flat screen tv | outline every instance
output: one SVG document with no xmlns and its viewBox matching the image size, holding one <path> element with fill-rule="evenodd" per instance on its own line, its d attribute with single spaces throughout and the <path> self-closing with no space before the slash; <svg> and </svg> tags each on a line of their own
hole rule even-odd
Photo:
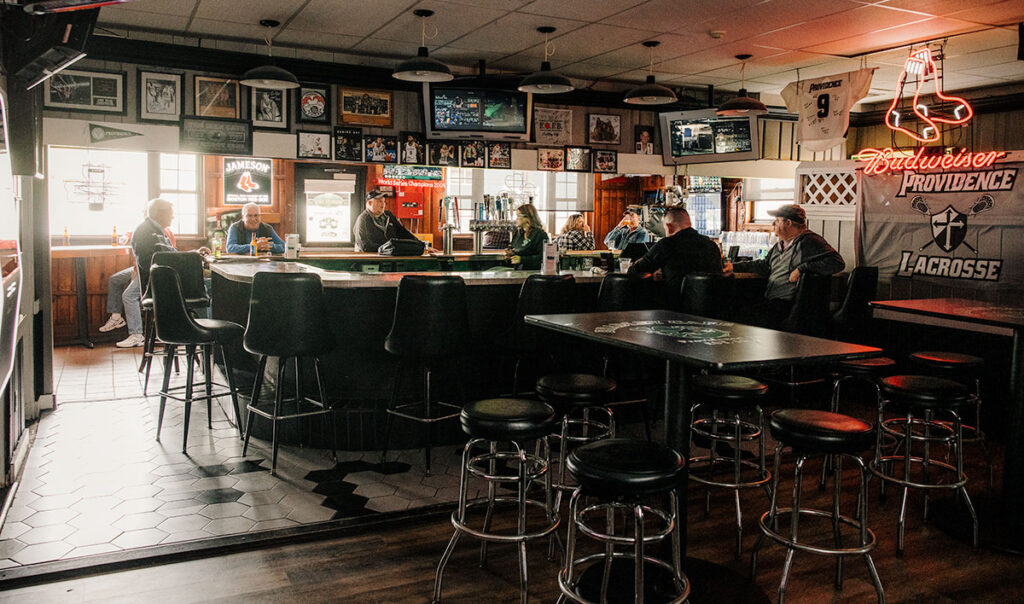
<svg viewBox="0 0 1024 604">
<path fill-rule="evenodd" d="M 424 84 L 425 133 L 428 140 L 449 139 L 479 139 L 513 141 L 529 141 L 531 134 L 532 112 L 532 95 L 516 91 L 454 86 Z"/>
<path fill-rule="evenodd" d="M 717 117 L 714 109 L 664 113 L 659 115 L 660 120 L 664 165 L 703 163 L 759 159 L 759 135 L 756 116 L 738 117 Z"/>
</svg>

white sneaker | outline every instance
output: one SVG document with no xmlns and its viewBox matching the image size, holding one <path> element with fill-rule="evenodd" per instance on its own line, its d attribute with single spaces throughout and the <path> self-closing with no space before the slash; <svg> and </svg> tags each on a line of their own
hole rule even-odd
<svg viewBox="0 0 1024 604">
<path fill-rule="evenodd" d="M 111 315 L 111 316 L 104 325 L 99 328 L 99 332 L 108 332 L 125 326 L 126 324 L 125 320 L 119 315 Z"/>
<path fill-rule="evenodd" d="M 125 339 L 116 343 L 116 346 L 120 348 L 127 348 L 143 346 L 145 342 L 145 337 L 141 334 L 131 334 Z"/>
</svg>

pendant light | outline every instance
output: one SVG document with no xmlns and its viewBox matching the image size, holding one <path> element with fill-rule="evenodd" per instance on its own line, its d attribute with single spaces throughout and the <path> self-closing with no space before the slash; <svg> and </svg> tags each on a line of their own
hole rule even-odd
<svg viewBox="0 0 1024 604">
<path fill-rule="evenodd" d="M 741 87 L 735 98 L 731 99 L 725 103 L 716 111 L 716 115 L 727 117 L 744 117 L 750 115 L 758 115 L 767 113 L 767 106 L 759 100 L 749 97 L 745 88 L 745 62 L 753 56 L 749 54 L 739 54 L 734 57 L 741 61 Z"/>
<path fill-rule="evenodd" d="M 545 35 L 544 58 L 540 70 L 531 74 L 523 79 L 518 86 L 518 91 L 536 94 L 552 94 L 569 92 L 575 89 L 571 81 L 566 77 L 552 70 L 548 58 L 554 54 L 553 48 L 549 41 L 549 34 L 557 31 L 555 27 L 547 26 L 537 27 L 537 31 Z"/>
<path fill-rule="evenodd" d="M 454 77 L 449 67 L 443 63 L 429 57 L 426 45 L 426 19 L 433 15 L 434 11 L 426 9 L 415 9 L 413 14 L 421 18 L 422 24 L 421 43 L 416 56 L 400 63 L 395 68 L 392 74 L 393 78 L 406 81 L 425 82 L 442 82 L 451 81 Z"/>
<path fill-rule="evenodd" d="M 245 73 L 240 81 L 241 84 L 252 87 L 268 89 L 285 90 L 299 87 L 299 83 L 295 75 L 284 69 L 271 64 L 267 64 L 249 70 Z M 258 23 L 267 29 L 267 36 L 265 40 L 268 47 L 268 56 L 272 58 L 272 42 L 269 31 L 279 26 L 281 22 L 271 19 L 263 19 Z"/>
<path fill-rule="evenodd" d="M 672 90 L 665 86 L 656 83 L 653 73 L 654 50 L 661 42 L 654 40 L 641 43 L 650 50 L 650 62 L 649 73 L 646 77 L 646 83 L 627 92 L 624 99 L 624 103 L 644 105 L 659 105 L 677 102 L 677 96 Z"/>
</svg>

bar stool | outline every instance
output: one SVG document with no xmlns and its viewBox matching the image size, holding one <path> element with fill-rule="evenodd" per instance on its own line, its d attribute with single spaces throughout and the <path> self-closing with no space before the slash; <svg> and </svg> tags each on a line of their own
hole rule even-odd
<svg viewBox="0 0 1024 604">
<path fill-rule="evenodd" d="M 455 530 L 437 567 L 433 597 L 434 604 L 441 601 L 443 572 L 461 535 L 468 534 L 481 540 L 480 564 L 485 566 L 488 542 L 515 543 L 518 549 L 522 604 L 528 601 L 528 578 L 526 552 L 526 541 L 542 538 L 555 532 L 560 523 L 558 508 L 552 506 L 550 464 L 550 453 L 546 437 L 554 427 L 556 420 L 555 410 L 545 403 L 526 399 L 498 398 L 471 402 L 461 410 L 460 419 L 463 430 L 470 438 L 463 450 L 458 507 L 450 518 Z M 514 533 L 492 531 L 491 523 L 496 504 L 515 503 L 518 521 Z M 470 476 L 487 481 L 487 499 L 468 502 L 468 485 Z M 486 506 L 485 516 L 481 528 L 472 527 L 467 517 L 468 509 Z M 544 501 L 527 498 L 527 491 L 531 482 L 544 480 Z M 529 507 L 544 509 L 544 523 L 531 528 L 528 523 L 527 512 Z M 527 454 L 522 443 L 536 439 L 544 447 L 541 455 Z M 497 496 L 496 487 L 500 485 L 515 485 L 517 496 Z M 499 472 L 498 463 L 513 466 Z M 500 443 L 509 443 L 509 449 L 499 450 Z M 485 447 L 485 452 L 474 455 L 473 450 Z"/>
<path fill-rule="evenodd" d="M 679 506 L 675 490 L 685 478 L 685 460 L 679 453 L 665 446 L 647 441 L 627 439 L 606 439 L 578 447 L 568 456 L 567 465 L 580 486 L 572 493 L 565 563 L 558 578 L 561 594 L 557 602 L 585 603 L 626 600 L 626 594 L 609 594 L 609 590 L 617 588 L 630 589 L 632 600 L 637 603 L 652 600 L 680 604 L 689 597 L 690 583 L 681 568 L 680 549 Z M 604 551 L 576 558 L 578 532 L 604 545 Z M 644 552 L 646 545 L 670 539 L 671 563 Z M 668 510 L 657 506 L 653 500 L 668 495 Z M 617 512 L 627 517 L 620 531 L 615 530 Z M 632 561 L 632 572 L 628 576 L 621 562 Z M 615 552 L 616 545 L 629 547 L 631 551 Z M 649 518 L 655 519 L 654 531 L 645 521 Z M 667 584 L 673 585 L 670 593 L 664 588 Z"/>
<path fill-rule="evenodd" d="M 918 351 L 909 356 L 911 363 L 923 368 L 926 372 L 964 384 L 974 399 L 974 425 L 962 425 L 965 435 L 962 442 L 978 442 L 986 462 L 989 488 L 994 486 L 994 470 L 991 456 L 987 446 L 985 434 L 981 427 L 981 409 L 982 405 L 981 386 L 981 376 L 985 361 L 981 357 L 960 353 L 933 351 Z"/>
<path fill-rule="evenodd" d="M 405 275 L 399 283 L 392 327 L 385 341 L 385 349 L 398 358 L 392 389 L 391 401 L 387 411 L 381 461 L 386 460 L 393 420 L 395 416 L 426 425 L 425 444 L 425 473 L 429 476 L 431 472 L 431 451 L 433 436 L 433 424 L 460 416 L 458 411 L 436 416 L 433 410 L 431 377 L 433 368 L 447 362 L 454 362 L 458 386 L 464 403 L 465 399 L 461 378 L 458 374 L 458 357 L 466 352 L 470 343 L 465 283 L 461 277 L 452 275 Z M 404 404 L 397 403 L 400 381 L 407 364 L 423 368 L 423 401 Z M 403 410 L 415 406 L 423 406 L 423 415 L 414 415 Z M 436 405 L 459 410 L 460 406 L 438 400 Z"/>
<path fill-rule="evenodd" d="M 505 335 L 502 346 L 508 348 L 515 355 L 512 396 L 518 395 L 519 372 L 524 357 L 536 358 L 540 354 L 552 355 L 550 348 L 546 345 L 552 341 L 552 334 L 546 330 L 526 324 L 523 317 L 532 314 L 555 314 L 572 312 L 575 298 L 575 278 L 571 275 L 544 275 L 534 274 L 526 278 L 520 291 L 512 327 Z"/>
<path fill-rule="evenodd" d="M 186 452 L 192 401 L 205 399 L 207 403 L 208 427 L 212 428 L 212 398 L 231 395 L 236 425 L 240 428 L 241 424 L 233 371 L 223 347 L 243 334 L 242 326 L 229 321 L 193 318 L 186 307 L 178 274 L 174 269 L 166 266 L 153 266 L 150 275 L 150 286 L 153 292 L 153 302 L 154 326 L 157 336 L 168 348 L 164 361 L 164 373 L 161 391 L 156 440 L 159 441 L 167 398 L 184 402 L 182 453 Z M 172 363 L 175 358 L 175 348 L 185 346 L 187 367 L 185 387 L 169 387 Z M 225 387 L 213 383 L 211 357 L 216 349 L 220 349 L 228 383 L 226 391 L 214 392 L 213 386 Z M 203 350 L 205 358 L 205 395 L 194 396 L 194 364 L 198 346 Z M 184 398 L 173 393 L 184 388 Z"/>
<path fill-rule="evenodd" d="M 767 470 L 764 420 L 760 402 L 768 391 L 766 385 L 754 379 L 732 375 L 698 375 L 691 378 L 692 392 L 696 403 L 691 406 L 691 417 L 697 418 L 691 422 L 691 434 L 708 439 L 708 454 L 689 458 L 689 479 L 709 487 L 705 493 L 705 515 L 710 514 L 710 487 L 718 487 L 732 490 L 734 494 L 736 517 L 736 560 L 742 556 L 742 515 L 739 490 L 760 487 L 771 497 L 768 484 L 773 475 Z M 756 441 L 758 446 L 757 462 L 743 459 L 742 443 Z M 732 448 L 732 456 L 722 456 L 717 449 L 720 442 Z M 720 466 L 732 469 L 731 478 L 715 476 Z M 755 475 L 745 479 L 743 475 L 743 468 L 754 469 Z M 752 421 L 742 419 L 745 414 L 753 413 Z M 711 414 L 698 418 L 700 410 Z M 706 475 L 701 475 L 701 469 L 706 470 Z"/>
<path fill-rule="evenodd" d="M 924 514 L 928 514 L 928 496 L 931 490 L 955 490 L 967 506 L 972 522 L 972 547 L 978 548 L 978 522 L 976 513 L 966 490 L 967 476 L 963 469 L 961 409 L 972 404 L 972 399 L 963 384 L 947 379 L 916 375 L 898 375 L 883 378 L 880 382 L 883 397 L 880 401 L 878 411 L 878 434 L 876 438 L 875 457 L 870 466 L 871 471 L 885 483 L 895 484 L 903 487 L 898 527 L 898 552 L 903 553 L 907 501 L 909 488 L 922 489 L 925 494 Z M 952 447 L 955 460 L 953 464 L 931 458 L 930 448 L 933 443 Z M 897 442 L 897 452 L 890 455 L 882 455 L 882 434 L 891 435 Z M 905 411 L 899 416 L 888 419 L 883 418 L 884 407 L 893 403 Z M 933 421 L 936 410 L 952 417 L 952 423 Z M 914 456 L 913 443 L 923 444 L 923 452 L 918 456 Z M 916 465 L 921 467 L 921 477 L 912 477 L 912 469 Z M 902 472 L 897 473 L 894 465 L 898 462 L 903 464 Z M 941 472 L 939 477 L 930 476 L 932 469 Z M 952 478 L 952 482 L 943 482 L 943 476 Z M 903 454 L 897 453 L 902 446 Z"/>
<path fill-rule="evenodd" d="M 632 276 L 622 273 L 609 273 L 603 278 L 598 292 L 597 305 L 597 312 L 613 312 L 635 310 L 639 310 L 639 289 L 643 281 L 640 277 Z M 621 384 L 627 381 L 647 385 L 644 373 L 644 367 L 637 362 L 635 357 L 608 346 L 604 351 L 602 361 L 602 375 L 609 376 L 609 369 L 614 373 L 616 381 Z M 639 405 L 647 439 L 651 441 L 651 422 L 648 407 L 649 400 L 646 396 L 638 399 L 611 401 L 607 403 L 609 407 L 631 404 Z"/>
<path fill-rule="evenodd" d="M 256 416 L 270 420 L 272 424 L 272 463 L 271 474 L 275 476 L 279 446 L 279 421 L 329 414 L 332 428 L 332 453 L 336 459 L 335 415 L 333 406 L 328 405 L 320 367 L 320 357 L 335 349 L 335 339 L 330 329 L 324 305 L 323 287 L 319 276 L 312 273 L 287 273 L 257 272 L 252 281 L 249 314 L 243 341 L 245 350 L 259 357 L 252 394 L 247 408 L 248 412 L 242 456 L 246 455 Z M 258 406 L 268 358 L 277 358 L 274 406 L 269 410 Z M 312 357 L 319 399 L 309 398 L 303 391 L 302 357 Z M 288 360 L 293 360 L 295 379 L 295 398 L 284 399 L 284 381 Z M 285 402 L 295 404 L 295 413 L 284 413 Z M 313 409 L 303 412 L 302 405 L 307 404 Z"/>
<path fill-rule="evenodd" d="M 733 274 L 709 273 L 690 273 L 685 276 L 680 287 L 680 312 L 717 319 L 728 320 L 734 307 L 733 301 L 735 297 L 735 280 Z"/>
<path fill-rule="evenodd" d="M 841 590 L 843 560 L 844 556 L 859 555 L 864 557 L 880 604 L 884 604 L 885 596 L 876 568 L 870 554 L 876 544 L 875 535 L 868 527 L 867 486 L 870 474 L 859 452 L 871 447 L 875 431 L 870 425 L 849 416 L 819 410 L 797 409 L 781 409 L 772 413 L 769 422 L 771 434 L 777 441 L 773 474 L 771 506 L 760 518 L 759 524 L 761 532 L 751 554 L 751 575 L 756 577 L 758 552 L 767 537 L 787 548 L 778 595 L 778 604 L 783 604 L 794 554 L 798 551 L 836 557 L 835 587 Z M 835 486 L 831 511 L 801 508 L 801 492 L 803 467 L 809 456 L 828 453 L 836 458 L 834 466 Z M 850 459 L 858 466 L 861 477 L 857 500 L 858 508 L 855 518 L 840 514 L 842 458 Z M 779 481 L 782 453 L 784 447 L 790 447 L 796 454 L 792 508 L 778 508 Z M 832 546 L 817 545 L 799 536 L 800 522 L 816 518 L 828 519 L 831 523 L 834 542 Z M 844 525 L 857 531 L 858 537 L 856 544 L 843 546 L 841 530 Z M 788 535 L 780 531 L 778 522 L 788 514 L 790 519 Z"/>
</svg>

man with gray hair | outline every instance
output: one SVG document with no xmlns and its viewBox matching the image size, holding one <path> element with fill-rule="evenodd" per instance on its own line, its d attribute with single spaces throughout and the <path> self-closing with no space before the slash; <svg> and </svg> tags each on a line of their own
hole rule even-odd
<svg viewBox="0 0 1024 604">
<path fill-rule="evenodd" d="M 147 289 L 151 262 L 154 254 L 161 251 L 177 251 L 165 230 L 173 223 L 174 208 L 172 203 L 162 198 L 154 198 L 147 203 L 147 218 L 133 231 L 130 243 L 135 256 L 135 268 L 131 281 L 125 289 L 122 298 L 124 302 L 125 320 L 130 334 L 124 340 L 117 342 L 116 346 L 122 348 L 136 347 L 144 345 L 143 324 L 138 302 L 142 293 Z"/>
<path fill-rule="evenodd" d="M 666 211 L 662 221 L 667 236 L 654 244 L 643 257 L 631 265 L 628 272 L 631 275 L 641 275 L 661 271 L 666 284 L 668 300 L 674 306 L 678 301 L 683 280 L 686 275 L 693 272 L 710 273 L 721 273 L 723 269 L 721 251 L 714 241 L 693 229 L 691 218 L 686 209 L 674 206 Z"/>
<path fill-rule="evenodd" d="M 254 203 L 248 203 L 242 207 L 241 220 L 237 221 L 231 225 L 228 230 L 225 250 L 230 254 L 252 254 L 251 245 L 255 237 L 257 251 L 264 251 L 269 250 L 271 254 L 279 255 L 284 254 L 285 244 L 283 240 L 270 225 L 262 222 L 260 206 Z"/>
</svg>

